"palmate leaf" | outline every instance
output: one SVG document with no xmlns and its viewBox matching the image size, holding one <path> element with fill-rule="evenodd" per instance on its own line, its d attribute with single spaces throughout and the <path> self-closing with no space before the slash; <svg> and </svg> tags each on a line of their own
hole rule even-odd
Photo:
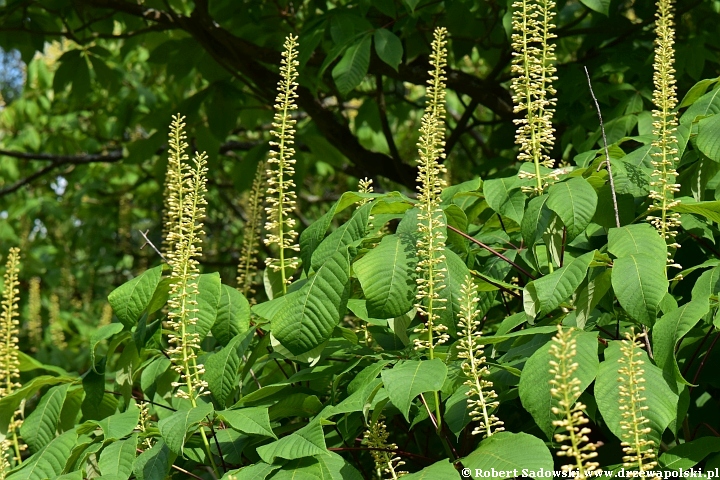
<svg viewBox="0 0 720 480">
<path fill-rule="evenodd" d="M 332 76 L 341 95 L 345 95 L 351 91 L 360 84 L 367 73 L 370 62 L 370 55 L 372 40 L 371 35 L 365 35 L 354 44 L 347 49 L 338 63 L 332 70 Z"/>
<path fill-rule="evenodd" d="M 486 180 L 483 185 L 483 190 L 486 200 L 491 208 L 498 213 L 515 221 L 519 226 L 522 222 L 525 206 L 526 195 L 522 192 L 517 177 L 510 177 Z"/>
<path fill-rule="evenodd" d="M 451 250 L 447 249 L 444 251 L 445 260 L 439 263 L 439 268 L 444 269 L 444 278 L 443 283 L 447 286 L 437 292 L 440 298 L 446 299 L 442 305 L 444 308 L 438 311 L 440 323 L 448 328 L 448 332 L 452 335 L 456 335 L 457 317 L 460 310 L 461 298 L 461 288 L 465 278 L 470 275 L 469 269 L 461 257 Z"/>
<path fill-rule="evenodd" d="M 408 416 L 411 404 L 417 396 L 424 392 L 437 391 L 441 389 L 447 375 L 447 366 L 439 359 L 420 361 L 399 361 L 392 369 L 382 370 L 381 375 L 391 401 L 409 421 Z"/>
<path fill-rule="evenodd" d="M 248 301 L 238 290 L 223 284 L 221 286 L 220 297 L 217 309 L 217 317 L 211 329 L 213 335 L 221 345 L 226 346 L 236 336 L 247 331 L 249 327 L 250 315 L 250 306 Z"/>
<path fill-rule="evenodd" d="M 523 406 L 532 416 L 539 427 L 544 432 L 548 439 L 552 439 L 556 427 L 551 424 L 557 418 L 551 411 L 554 401 L 551 394 L 551 386 L 549 382 L 555 377 L 550 372 L 550 360 L 558 360 L 550 354 L 551 340 L 537 350 L 527 361 L 522 371 L 519 384 L 519 395 Z M 573 376 L 580 380 L 579 392 L 584 391 L 596 377 L 598 370 L 598 357 L 597 352 L 598 346 L 597 335 L 593 333 L 575 330 L 572 334 L 577 344 L 577 354 L 573 361 L 579 365 Z"/>
<path fill-rule="evenodd" d="M 105 440 L 119 439 L 131 434 L 138 424 L 140 410 L 134 406 L 130 405 L 125 413 L 117 413 L 95 423 L 103 430 Z"/>
<path fill-rule="evenodd" d="M 416 286 L 416 272 L 417 258 L 415 254 L 415 247 L 411 240 L 406 237 L 395 235 L 388 235 L 383 238 L 379 245 L 353 264 L 353 269 L 362 287 L 367 303 L 369 317 L 382 319 L 399 317 L 411 310 L 415 302 Z"/>
<path fill-rule="evenodd" d="M 270 419 L 268 411 L 268 407 L 246 407 L 246 408 L 227 410 L 217 412 L 218 416 L 225 421 L 234 429 L 247 434 L 259 435 L 277 438 L 272 429 L 270 423 Z"/>
<path fill-rule="evenodd" d="M 720 438 L 716 437 L 700 437 L 682 444 L 677 445 L 661 455 L 660 454 L 659 461 L 660 465 L 666 469 L 676 471 L 680 469 L 686 470 L 692 468 L 712 453 L 720 452 Z M 711 470 L 707 464 L 705 470 Z"/>
<path fill-rule="evenodd" d="M 598 200 L 596 192 L 588 182 L 583 177 L 575 177 L 565 181 L 554 184 L 549 188 L 547 206 L 559 216 L 567 230 L 567 241 L 570 242 L 583 232 L 594 216 Z"/>
<path fill-rule="evenodd" d="M 303 458 L 290 461 L 283 465 L 282 469 L 273 475 L 273 480 L 296 480 L 305 478 L 310 479 L 335 480 L 361 480 L 364 478 L 357 469 L 351 465 L 342 457 L 336 453 L 332 452 L 327 452 L 330 454 Z"/>
<path fill-rule="evenodd" d="M 346 192 L 341 197 L 325 214 L 300 233 L 299 242 L 301 250 L 300 255 L 303 267 L 306 272 L 310 271 L 312 255 L 322 241 L 335 215 L 366 197 L 354 192 Z"/>
<path fill-rule="evenodd" d="M 287 460 L 291 460 L 319 455 L 329 455 L 330 453 L 326 448 L 324 433 L 321 425 L 319 421 L 314 421 L 297 431 L 276 441 L 258 448 L 257 452 L 261 459 L 267 463 L 274 463 L 276 458 L 282 458 Z"/>
<path fill-rule="evenodd" d="M 608 234 L 608 251 L 617 258 L 621 258 L 636 254 L 645 254 L 655 258 L 665 258 L 667 255 L 667 247 L 666 243 L 660 236 L 655 228 L 648 223 L 642 223 L 627 226 L 620 228 L 610 228 Z"/>
<path fill-rule="evenodd" d="M 238 469 L 228 471 L 220 480 L 264 480 L 273 472 L 279 469 L 281 465 L 271 465 L 264 462 L 259 462 L 252 465 Z"/>
<path fill-rule="evenodd" d="M 203 274 L 198 277 L 198 288 L 199 294 L 189 297 L 197 302 L 197 320 L 196 324 L 187 325 L 189 333 L 197 333 L 201 342 L 211 330 L 215 322 L 217 317 L 221 294 L 221 282 L 219 272 L 208 274 Z"/>
<path fill-rule="evenodd" d="M 356 210 L 351 218 L 325 238 L 318 246 L 312 255 L 311 262 L 312 269 L 317 271 L 334 253 L 346 250 L 348 246 L 362 238 L 365 234 L 368 224 L 370 212 L 374 205 L 373 203 L 367 203 Z"/>
<path fill-rule="evenodd" d="M 664 371 L 667 377 L 690 386 L 690 384 L 683 376 L 679 369 L 675 355 L 676 348 L 681 339 L 709 312 L 709 302 L 705 299 L 695 299 L 663 316 L 655 323 L 652 332 L 654 359 L 658 367 Z"/>
<path fill-rule="evenodd" d="M 478 469 L 484 472 L 499 471 L 509 472 L 504 476 L 497 476 L 493 478 L 508 478 L 516 476 L 512 473 L 516 468 L 521 475 L 536 478 L 544 478 L 538 474 L 532 474 L 539 471 L 552 472 L 554 463 L 552 455 L 548 448 L 542 440 L 530 434 L 522 433 L 498 432 L 482 441 L 479 447 L 469 455 L 461 460 L 465 467 L 473 470 Z M 521 471 L 526 469 L 527 473 Z"/>
<path fill-rule="evenodd" d="M 524 213 L 521 224 L 521 231 L 524 242 L 531 248 L 535 243 L 541 239 L 544 233 L 548 228 L 556 214 L 545 205 L 548 199 L 548 195 L 541 195 L 531 199 Z"/>
<path fill-rule="evenodd" d="M 71 430 L 53 439 L 39 451 L 23 462 L 20 467 L 13 470 L 6 480 L 41 480 L 58 478 L 65 467 L 68 459 L 77 441 L 78 435 L 75 430 Z"/>
<path fill-rule="evenodd" d="M 135 325 L 141 315 L 147 308 L 160 281 L 162 272 L 162 266 L 158 266 L 146 271 L 112 291 L 108 297 L 108 301 L 112 307 L 114 312 L 123 324 L 129 327 Z"/>
<path fill-rule="evenodd" d="M 375 50 L 380 59 L 389 65 L 396 71 L 398 70 L 398 65 L 402 62 L 403 48 L 401 40 L 392 32 L 384 28 L 375 30 L 374 39 Z"/>
<path fill-rule="evenodd" d="M 423 470 L 401 477 L 405 480 L 458 480 L 458 472 L 452 464 L 446 459 L 435 463 L 432 465 L 422 469 Z"/>
<path fill-rule="evenodd" d="M 149 449 L 140 454 L 135 460 L 133 467 L 133 471 L 136 476 L 137 480 L 165 480 L 170 470 L 172 462 L 174 461 L 175 456 L 162 439 L 158 439 L 156 443 Z"/>
<path fill-rule="evenodd" d="M 612 269 L 612 283 L 615 294 L 620 304 L 630 317 L 648 326 L 652 326 L 655 321 L 661 303 L 667 292 L 669 284 L 665 273 L 666 257 L 654 257 L 644 254 L 632 254 L 615 260 Z"/>
<path fill-rule="evenodd" d="M 661 370 L 650 362 L 644 350 L 638 350 L 642 353 L 639 359 L 643 361 L 644 378 L 643 405 L 650 407 L 642 413 L 650 421 L 646 426 L 651 428 L 650 436 L 658 445 L 661 434 L 677 414 L 679 397 L 667 383 Z M 607 426 L 620 439 L 623 431 L 620 424 L 622 412 L 618 407 L 620 403 L 620 392 L 618 388 L 619 369 L 624 365 L 619 362 L 622 356 L 620 348 L 621 342 L 613 340 L 604 353 L 605 359 L 600 365 L 594 390 L 598 408 Z M 580 345 L 577 352 L 580 353 Z"/>
<path fill-rule="evenodd" d="M 213 408 L 211 404 L 205 404 L 186 410 L 178 411 L 168 417 L 161 419 L 157 424 L 163 439 L 171 451 L 178 455 L 182 455 L 185 443 L 188 437 L 199 423 L 208 415 L 213 412 Z"/>
<path fill-rule="evenodd" d="M 138 438 L 138 434 L 134 434 L 126 440 L 116 441 L 105 447 L 100 455 L 98 466 L 103 476 L 108 476 L 113 475 L 123 478 L 127 480 L 133 471 L 133 466 L 136 456 L 136 451 Z"/>
<path fill-rule="evenodd" d="M 348 251 L 334 253 L 300 289 L 295 293 L 290 301 L 272 318 L 271 325 L 273 336 L 293 354 L 299 355 L 312 350 L 328 340 L 345 312 L 348 297 L 350 268 Z"/>
<path fill-rule="evenodd" d="M 694 202 L 690 199 L 685 200 L 684 197 L 682 202 L 670 208 L 674 211 L 681 213 L 691 213 L 700 215 L 713 222 L 720 223 L 720 201 L 712 201 Z"/>
<path fill-rule="evenodd" d="M 223 348 L 218 352 L 211 354 L 205 361 L 205 379 L 208 383 L 208 387 L 221 409 L 224 408 L 227 400 L 233 392 L 239 385 L 237 380 L 239 367 L 241 362 L 239 347 L 243 342 L 247 335 L 237 335 Z"/>
<path fill-rule="evenodd" d="M 20 429 L 20 433 L 25 442 L 30 446 L 31 451 L 37 452 L 50 442 L 56 435 L 56 429 L 60 418 L 60 414 L 70 385 L 66 384 L 53 387 L 46 392 L 43 396 L 35 409 L 24 421 Z"/>
<path fill-rule="evenodd" d="M 588 267 L 594 256 L 595 250 L 581 256 L 559 269 L 550 274 L 526 284 L 523 294 L 523 301 L 525 312 L 530 319 L 547 314 L 556 308 L 571 296 L 586 277 Z"/>
</svg>

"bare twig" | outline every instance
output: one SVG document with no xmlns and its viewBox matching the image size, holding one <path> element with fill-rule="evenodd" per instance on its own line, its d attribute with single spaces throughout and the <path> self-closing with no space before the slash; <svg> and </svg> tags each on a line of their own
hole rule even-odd
<svg viewBox="0 0 720 480">
<path fill-rule="evenodd" d="M 615 187 L 611 167 L 611 163 L 603 121 L 599 104 L 593 90 L 590 76 L 587 67 L 583 66 L 585 71 L 591 95 L 594 101 L 597 111 L 603 139 L 604 149 L 606 160 L 598 166 L 598 172 L 604 163 L 606 164 L 609 177 L 612 198 L 615 217 L 616 227 L 619 228 L 621 227 Z M 649 348 L 648 351 L 650 353 Z"/>
<path fill-rule="evenodd" d="M 148 403 L 152 405 L 167 409 L 168 410 L 176 412 L 177 410 L 174 408 L 157 403 L 154 402 L 149 400 L 145 400 L 144 398 L 139 398 L 133 395 L 130 396 L 137 401 Z M 123 396 L 123 394 L 119 392 L 115 392 L 110 390 L 104 390 L 105 393 L 111 394 L 117 396 Z"/>
<path fill-rule="evenodd" d="M 147 245 L 150 245 L 153 250 L 167 263 L 167 260 L 163 255 L 148 238 L 147 235 L 149 233 L 149 229 L 144 232 L 140 230 L 138 230 L 141 234 L 145 240 L 145 244 L 144 244 L 139 248 L 142 249 Z"/>
<path fill-rule="evenodd" d="M 457 233 L 472 242 L 485 249 L 494 255 L 500 258 L 531 279 L 537 279 L 534 276 L 518 265 L 507 257 L 492 248 L 469 235 L 454 227 L 450 225 L 447 225 L 447 228 Z"/>
</svg>

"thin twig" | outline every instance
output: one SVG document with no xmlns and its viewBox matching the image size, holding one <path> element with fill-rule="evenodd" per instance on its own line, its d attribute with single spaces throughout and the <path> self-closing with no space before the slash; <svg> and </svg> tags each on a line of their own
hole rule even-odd
<svg viewBox="0 0 720 480">
<path fill-rule="evenodd" d="M 603 121 L 599 104 L 592 87 L 591 80 L 587 67 L 583 66 L 585 71 L 591 95 L 594 101 L 597 111 L 602 134 L 605 154 L 606 159 L 604 163 L 606 163 L 609 177 L 612 198 L 615 217 L 616 227 L 619 228 L 621 227 L 618 207 L 614 182 L 611 167 L 611 163 Z M 602 166 L 602 162 L 598 167 L 598 172 Z"/>
<path fill-rule="evenodd" d="M 642 335 L 645 346 L 648 356 L 651 360 L 654 360 L 654 356 L 652 350 L 649 337 L 649 332 L 646 326 L 644 324 L 642 327 Z"/>
<path fill-rule="evenodd" d="M 331 447 L 327 450 L 339 452 L 346 451 L 350 452 L 357 451 L 381 451 L 393 453 L 406 457 L 410 458 L 414 458 L 422 460 L 429 462 L 434 462 L 434 460 L 430 458 L 425 456 L 403 451 L 395 449 L 384 448 L 364 447 Z"/>
<path fill-rule="evenodd" d="M 428 413 L 429 417 L 435 428 L 435 429 L 444 445 L 449 449 L 455 459 L 458 459 L 459 457 L 457 452 L 453 446 L 449 441 L 445 433 L 442 429 L 438 429 L 438 425 L 437 420 L 434 415 L 431 411 L 422 393 L 421 392 L 420 398 Z"/>
<path fill-rule="evenodd" d="M 682 373 L 683 377 L 685 377 L 693 363 L 697 357 L 701 349 L 711 334 L 714 329 L 710 328 L 698 346 L 690 357 Z"/>
<path fill-rule="evenodd" d="M 720 337 L 720 333 L 718 333 L 713 341 L 709 347 L 708 350 L 702 360 L 699 367 L 694 376 L 692 382 L 690 383 L 694 384 L 688 387 L 689 391 L 691 391 L 697 383 L 697 380 L 703 368 L 708 357 L 709 357 L 712 350 L 715 345 Z"/>
<path fill-rule="evenodd" d="M 521 273 L 533 280 L 537 278 L 531 274 L 523 268 L 518 265 L 507 257 L 492 248 L 469 235 L 454 227 L 450 225 L 447 225 L 447 228 L 457 233 L 472 242 L 485 249 L 494 255 L 503 260 L 509 264 Z"/>
<path fill-rule="evenodd" d="M 131 394 L 131 397 L 137 401 L 148 403 L 152 405 L 160 407 L 176 412 L 177 410 L 171 407 L 156 403 L 149 400 L 146 400 L 142 398 L 139 398 Z M 104 390 L 105 393 L 111 394 L 117 396 L 123 396 L 124 394 L 119 392 L 115 392 L 110 390 Z"/>
<path fill-rule="evenodd" d="M 220 457 L 223 469 L 223 473 L 225 473 L 229 470 L 225 462 L 221 448 L 214 428 L 212 423 L 210 423 L 209 426 L 213 436 L 213 438 L 215 442 L 219 457 Z"/>
<path fill-rule="evenodd" d="M 513 296 L 517 298 L 521 298 L 521 295 L 495 282 L 490 278 L 485 276 L 479 272 L 473 270 L 469 270 L 471 274 L 492 285 L 497 287 L 501 290 L 508 293 Z M 517 290 L 520 290 L 519 286 Z"/>
<path fill-rule="evenodd" d="M 141 234 L 145 240 L 145 244 L 144 244 L 139 248 L 142 249 L 147 245 L 150 245 L 153 250 L 161 257 L 163 261 L 167 263 L 167 259 L 164 256 L 149 239 L 146 235 L 150 232 L 147 229 L 144 233 L 140 230 L 138 230 Z"/>
</svg>

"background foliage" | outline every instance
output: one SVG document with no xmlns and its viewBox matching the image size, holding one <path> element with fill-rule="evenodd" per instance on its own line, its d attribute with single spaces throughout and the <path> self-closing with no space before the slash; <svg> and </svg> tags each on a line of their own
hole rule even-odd
<svg viewBox="0 0 720 480">
<path fill-rule="evenodd" d="M 386 424 L 411 473 L 426 468 L 432 478 L 458 478 L 447 458 L 472 468 L 490 468 L 492 453 L 518 452 L 507 463 L 552 468 L 553 417 L 547 406 L 549 342 L 558 321 L 579 328 L 581 387 L 604 468 L 621 463 L 615 375 L 619 356 L 616 342 L 631 325 L 651 327 L 654 359 L 646 358 L 651 435 L 661 450 L 661 467 L 717 465 L 717 382 L 712 378 L 716 337 L 719 178 L 717 1 L 685 1 L 677 3 L 677 80 L 681 99 L 679 177 L 683 228 L 676 260 L 685 267 L 685 280 L 669 282 L 663 271 L 666 245 L 642 219 L 647 207 L 652 134 L 652 66 L 654 6 L 648 2 L 569 1 L 558 4 L 556 145 L 551 155 L 564 176 L 544 195 L 528 199 L 518 181 L 510 80 L 510 14 L 507 3 L 462 1 L 258 2 L 217 1 L 132 3 L 118 0 L 60 1 L 0 3 L 0 45 L 3 49 L 0 173 L 0 252 L 15 244 L 23 251 L 21 283 L 23 309 L 31 277 L 42 277 L 42 318 L 58 320 L 67 349 L 48 339 L 39 347 L 21 335 L 23 350 L 38 349 L 21 361 L 28 412 L 49 406 L 55 417 L 33 417 L 23 433 L 32 451 L 72 452 L 73 466 L 42 465 L 59 475 L 87 462 L 98 473 L 163 479 L 172 465 L 210 478 L 208 456 L 217 455 L 228 469 L 254 464 L 256 479 L 295 471 L 330 472 L 343 478 L 369 477 L 374 458 L 355 441 L 389 402 Z M 418 132 L 423 106 L 431 32 L 437 24 L 449 30 L 447 177 L 451 186 L 442 195 L 443 216 L 458 232 L 448 232 L 447 324 L 453 339 L 463 274 L 477 271 L 485 339 L 506 430 L 481 443 L 471 436 L 461 369 L 453 346 L 442 350 L 442 360 L 421 360 L 413 351 L 414 255 L 403 246 L 414 245 L 418 214 L 413 210 Z M 173 399 L 158 327 L 167 294 L 158 257 L 143 236 L 160 246 L 168 120 L 176 110 L 187 116 L 191 149 L 207 150 L 210 172 L 202 280 L 213 293 L 203 300 L 210 336 L 204 341 L 213 400 L 180 418 L 169 409 L 186 410 Z M 245 197 L 260 161 L 266 160 L 282 41 L 287 33 L 299 34 L 300 64 L 296 178 L 304 271 L 339 298 L 330 315 L 301 326 L 308 335 L 297 335 L 297 319 L 309 316 L 282 305 L 304 295 L 323 306 L 323 300 L 302 277 L 280 298 L 269 277 L 252 310 L 232 293 L 247 210 Z M 615 228 L 605 170 L 598 171 L 602 138 L 582 67 L 591 72 L 616 170 L 622 228 Z M 135 459 L 137 412 L 127 407 L 139 397 L 162 405 L 151 409 L 156 429 L 139 435 L 159 440 Z M 423 403 L 418 394 L 439 391 L 446 425 L 439 436 Z M 213 453 L 207 455 L 194 432 L 208 414 L 218 429 Z M 125 283 L 111 295 L 115 322 L 97 329 L 110 291 Z M 352 194 L 364 175 L 375 180 L 375 197 Z M 406 281 L 378 289 L 391 264 Z M 119 454 L 135 462 L 120 472 L 103 462 Z M 516 268 L 477 243 L 503 254 Z M 321 357 L 316 367 L 302 361 Z"/>
</svg>

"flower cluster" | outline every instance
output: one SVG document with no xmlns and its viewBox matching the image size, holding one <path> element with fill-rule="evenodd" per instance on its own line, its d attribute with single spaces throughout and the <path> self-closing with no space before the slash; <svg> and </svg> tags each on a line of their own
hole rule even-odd
<svg viewBox="0 0 720 480">
<path fill-rule="evenodd" d="M 621 351 L 623 355 L 619 360 L 624 366 L 618 370 L 619 376 L 620 409 L 622 413 L 622 419 L 620 423 L 623 432 L 621 445 L 625 454 L 623 458 L 623 467 L 628 468 L 637 467 L 639 472 L 651 470 L 656 466 L 654 447 L 654 441 L 647 438 L 652 429 L 645 426 L 649 421 L 642 413 L 650 407 L 642 404 L 646 399 L 641 395 L 645 388 L 641 385 L 645 382 L 641 348 L 642 344 L 638 339 L 641 334 L 633 332 L 626 332 L 626 339 L 622 341 Z"/>
<path fill-rule="evenodd" d="M 550 381 L 551 387 L 551 394 L 555 402 L 551 410 L 559 419 L 552 422 L 554 426 L 560 428 L 565 433 L 557 433 L 554 437 L 557 442 L 563 444 L 557 454 L 571 459 L 572 463 L 561 467 L 565 471 L 573 471 L 577 479 L 587 479 L 587 474 L 598 468 L 599 464 L 590 460 L 598 455 L 595 449 L 599 446 L 589 441 L 588 435 L 590 429 L 583 426 L 590 422 L 582 411 L 587 407 L 577 400 L 580 395 L 580 381 L 574 374 L 579 364 L 574 361 L 577 351 L 577 345 L 572 333 L 572 328 L 563 330 L 562 326 L 558 324 L 558 332 L 553 338 L 550 353 L 555 360 L 550 361 L 550 372 L 555 377 Z"/>
<path fill-rule="evenodd" d="M 670 246 L 676 248 L 681 246 L 674 241 L 680 222 L 680 214 L 668 211 L 680 202 L 673 198 L 680 188 L 679 184 L 674 183 L 677 175 L 675 168 L 678 153 L 676 136 L 677 120 L 674 110 L 677 104 L 676 85 L 674 63 L 674 35 L 672 0 L 659 0 L 657 4 L 654 73 L 653 77 L 654 83 L 653 101 L 656 107 L 653 111 L 653 133 L 656 139 L 653 143 L 652 164 L 654 168 L 652 175 L 650 198 L 654 201 L 651 209 L 660 211 L 659 216 L 651 216 L 647 217 L 663 238 L 668 241 Z M 670 259 L 667 259 L 671 266 L 681 268 Z"/>
<path fill-rule="evenodd" d="M 199 268 L 197 259 L 201 256 L 201 248 L 206 201 L 204 195 L 206 191 L 207 157 L 204 152 L 195 156 L 191 163 L 185 162 L 185 155 L 171 155 L 168 169 L 172 169 L 174 173 L 168 177 L 173 181 L 169 185 L 168 218 L 178 223 L 166 225 L 167 233 L 166 245 L 172 246 L 166 257 L 172 269 L 172 282 L 170 286 L 168 305 L 168 325 L 175 332 L 169 335 L 168 340 L 172 347 L 168 352 L 172 359 L 174 368 L 180 375 L 180 382 L 174 382 L 173 387 L 185 387 L 177 390 L 176 396 L 190 400 L 194 406 L 198 396 L 206 393 L 207 384 L 202 377 L 204 369 L 202 364 L 198 364 L 196 351 L 200 348 L 200 338 L 196 330 L 198 309 L 197 304 Z M 184 137 L 184 117 L 174 116 L 170 137 L 171 140 L 182 146 Z"/>
<path fill-rule="evenodd" d="M 553 161 L 548 154 L 555 142 L 552 120 L 556 103 L 555 92 L 552 83 L 556 78 L 554 46 L 550 41 L 557 36 L 552 32 L 556 28 L 553 22 L 556 6 L 554 0 L 518 0 L 513 3 L 512 25 L 513 29 L 512 37 L 513 57 L 511 71 L 514 75 L 512 82 L 514 113 L 525 113 L 522 118 L 514 120 L 517 127 L 516 134 L 516 142 L 520 148 L 518 159 L 534 163 L 534 172 L 521 172 L 519 178 L 534 179 L 535 185 L 527 190 L 539 194 L 546 188 L 548 184 L 557 180 L 557 176 L 553 173 L 542 175 L 541 166 L 553 168 Z"/>
<path fill-rule="evenodd" d="M 483 438 L 490 437 L 493 433 L 504 430 L 502 421 L 492 413 L 499 405 L 492 381 L 485 379 L 491 373 L 485 364 L 486 360 L 483 349 L 478 341 L 482 333 L 478 328 L 481 322 L 477 320 L 478 312 L 477 305 L 479 301 L 477 297 L 477 288 L 474 284 L 471 277 L 467 276 L 461 290 L 461 302 L 459 314 L 458 330 L 460 337 L 458 352 L 458 357 L 464 360 L 462 364 L 462 369 L 468 380 L 464 383 L 470 387 L 467 401 L 473 420 L 479 422 L 479 426 L 473 430 L 473 434 L 482 434 Z"/>
<path fill-rule="evenodd" d="M 20 250 L 16 248 L 10 248 L 4 276 L 4 286 L 0 303 L 2 310 L 0 314 L 0 399 L 10 395 L 22 386 L 19 382 L 19 347 L 18 343 L 19 325 L 18 317 L 19 313 L 19 268 Z M 4 438 L 0 443 L 0 472 L 4 472 L 9 469 L 11 459 L 13 458 L 17 464 L 21 461 L 20 453 L 26 446 L 19 443 L 19 429 L 22 423 L 19 412 L 14 412 L 10 419 Z"/>
<path fill-rule="evenodd" d="M 278 248 L 278 258 L 267 257 L 266 262 L 268 267 L 281 273 L 283 291 L 286 292 L 287 286 L 292 281 L 292 273 L 299 267 L 299 259 L 294 256 L 285 257 L 290 252 L 298 252 L 296 225 L 296 221 L 291 215 L 295 208 L 296 202 L 295 184 L 293 180 L 295 159 L 294 140 L 296 120 L 292 118 L 291 112 L 298 108 L 295 100 L 298 96 L 297 72 L 298 62 L 297 38 L 291 34 L 286 38 L 280 72 L 281 79 L 278 84 L 278 93 L 276 100 L 272 134 L 277 139 L 270 142 L 271 150 L 268 162 L 266 199 L 269 205 L 266 209 L 267 217 L 265 228 L 268 233 L 264 241 L 267 246 L 274 245 Z"/>
<path fill-rule="evenodd" d="M 58 295 L 53 294 L 50 296 L 49 317 L 49 326 L 50 338 L 53 345 L 62 350 L 67 347 L 62 321 L 60 317 L 60 301 Z"/>
<path fill-rule="evenodd" d="M 37 350 L 37 348 L 42 342 L 42 337 L 43 333 L 42 328 L 41 309 L 40 278 L 34 276 L 29 283 L 28 306 L 28 314 L 26 327 L 29 340 L 33 351 Z"/>
<path fill-rule="evenodd" d="M 251 295 L 249 299 L 250 303 L 254 304 L 256 300 L 252 294 L 256 293 L 254 286 L 254 281 L 257 271 L 257 263 L 256 258 L 259 253 L 258 247 L 261 234 L 262 208 L 263 197 L 262 194 L 262 186 L 266 171 L 265 162 L 261 162 L 258 166 L 247 201 L 247 219 L 243 233 L 243 240 L 240 257 L 240 263 L 238 267 L 237 286 L 238 290 L 246 296 Z"/>
<path fill-rule="evenodd" d="M 439 159 L 444 159 L 445 131 L 444 123 L 445 115 L 445 72 L 447 52 L 446 29 L 441 27 L 435 30 L 430 59 L 431 71 L 426 94 L 427 104 L 421 123 L 420 136 L 418 143 L 419 154 L 418 183 L 419 187 L 418 206 L 419 233 L 416 246 L 419 259 L 417 266 L 417 308 L 419 313 L 425 316 L 426 322 L 424 326 L 414 330 L 421 335 L 415 341 L 415 349 L 427 349 L 432 360 L 435 346 L 448 340 L 447 327 L 439 323 L 438 311 L 444 309 L 445 298 L 441 298 L 438 292 L 445 287 L 444 281 L 446 269 L 442 266 L 445 259 L 444 251 L 445 247 L 444 219 L 440 204 L 440 194 L 445 184 L 442 175 L 447 171 Z"/>
<path fill-rule="evenodd" d="M 176 238 L 180 233 L 181 223 L 184 189 L 183 184 L 186 170 L 185 163 L 189 158 L 185 152 L 188 147 L 186 140 L 184 118 L 176 114 L 171 122 L 168 146 L 169 154 L 165 180 L 163 236 L 163 252 L 166 254 L 173 251 L 176 245 L 168 243 Z M 171 235 L 171 229 L 175 229 L 175 234 Z"/>
<path fill-rule="evenodd" d="M 369 448 L 371 448 L 370 453 L 374 460 L 378 478 L 385 478 L 383 474 L 388 475 L 390 479 L 396 479 L 408 473 L 397 469 L 405 463 L 400 458 L 395 456 L 392 452 L 398 448 L 396 444 L 392 443 L 387 443 L 389 436 L 382 415 L 377 421 L 369 424 L 367 429 L 364 433 L 364 439 Z"/>
</svg>

